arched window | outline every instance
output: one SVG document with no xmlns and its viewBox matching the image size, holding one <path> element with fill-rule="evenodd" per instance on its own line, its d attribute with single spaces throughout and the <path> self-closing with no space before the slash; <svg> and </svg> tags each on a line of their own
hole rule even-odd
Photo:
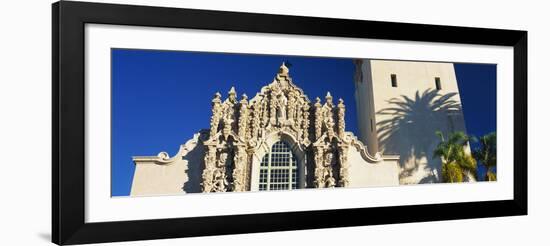
<svg viewBox="0 0 550 246">
<path fill-rule="evenodd" d="M 288 144 L 282 141 L 279 141 L 274 144 L 269 152 L 265 154 L 260 165 L 259 186 L 259 191 L 272 190 L 289 190 L 297 188 L 297 181 L 298 177 L 297 172 L 297 161 Z"/>
</svg>

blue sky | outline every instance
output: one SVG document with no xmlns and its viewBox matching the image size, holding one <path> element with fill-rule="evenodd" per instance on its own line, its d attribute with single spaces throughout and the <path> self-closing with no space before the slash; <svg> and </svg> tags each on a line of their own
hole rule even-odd
<svg viewBox="0 0 550 246">
<path fill-rule="evenodd" d="M 354 87 L 353 83 L 354 67 L 351 59 L 284 56 L 252 55 L 194 52 L 112 49 L 112 196 L 123 196 L 129 194 L 134 171 L 131 155 L 155 155 L 162 151 L 168 152 L 172 157 L 180 147 L 198 131 L 209 127 L 210 110 L 210 102 L 215 92 L 219 91 L 225 99 L 231 86 L 235 86 L 238 95 L 245 93 L 251 98 L 265 85 L 271 82 L 282 62 L 288 59 L 292 64 L 290 73 L 295 83 L 304 90 L 312 101 L 315 97 L 323 98 L 329 90 L 335 101 L 339 98 L 343 98 L 346 105 L 346 129 L 357 133 L 357 123 L 355 118 Z M 455 64 L 468 132 L 477 136 L 496 130 L 496 65 Z"/>
</svg>

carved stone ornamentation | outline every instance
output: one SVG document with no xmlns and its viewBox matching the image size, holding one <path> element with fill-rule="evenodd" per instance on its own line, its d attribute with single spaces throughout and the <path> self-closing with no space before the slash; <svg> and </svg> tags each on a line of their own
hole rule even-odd
<svg viewBox="0 0 550 246">
<path fill-rule="evenodd" d="M 205 167 L 202 174 L 202 178 L 203 180 L 201 184 L 203 192 L 210 192 L 214 191 L 215 180 L 214 179 L 214 173 L 218 170 L 218 166 L 216 165 L 217 161 L 217 152 L 216 147 L 211 145 L 207 147 L 207 149 L 206 154 L 204 159 Z"/>
<path fill-rule="evenodd" d="M 218 126 L 221 118 L 222 112 L 221 99 L 221 95 L 218 91 L 217 94 L 216 92 L 212 101 L 212 113 L 210 125 L 210 135 L 212 136 L 216 134 L 218 130 Z"/>
<path fill-rule="evenodd" d="M 347 187 L 349 183 L 349 165 L 347 157 L 348 147 L 349 146 L 343 145 L 339 147 L 338 153 L 340 165 L 340 169 L 338 185 L 340 187 Z"/>
<path fill-rule="evenodd" d="M 315 139 L 319 139 L 321 137 L 322 131 L 323 118 L 323 114 L 319 97 L 317 97 L 314 105 L 315 115 Z"/>
<path fill-rule="evenodd" d="M 308 138 L 309 140 L 309 125 L 310 127 L 309 120 L 309 113 L 310 107 L 308 103 L 303 103 L 302 110 L 303 108 L 303 117 L 301 118 L 302 124 L 302 135 L 303 143 L 307 145 L 307 144 L 309 144 Z"/>
<path fill-rule="evenodd" d="M 251 177 L 252 161 L 259 159 L 253 155 L 261 148 L 271 148 L 265 145 L 269 138 L 285 136 L 302 152 L 302 170 L 306 170 L 305 166 L 314 165 L 311 169 L 313 173 L 306 175 L 313 175 L 305 186 L 323 188 L 346 186 L 349 182 L 347 151 L 352 142 L 345 139 L 345 108 L 343 100 L 339 100 L 336 106 L 332 103 L 332 96 L 327 92 L 324 105 L 318 97 L 312 103 L 301 89 L 293 83 L 287 66 L 282 64 L 272 83 L 263 87 L 251 100 L 244 94 L 238 102 L 236 89 L 232 87 L 228 93 L 228 97 L 223 102 L 220 94 L 216 93 L 212 101 L 212 114 L 208 139 L 204 142 L 205 148 L 204 166 L 201 185 L 203 192 L 210 192 L 245 191 L 250 189 L 252 179 L 258 177 Z M 311 163 L 304 163 L 309 159 Z"/>
<path fill-rule="evenodd" d="M 334 127 L 335 125 L 333 115 L 333 110 L 334 106 L 332 101 L 332 97 L 330 93 L 331 92 L 327 92 L 325 105 L 324 103 L 322 110 L 322 111 L 325 128 L 330 141 L 331 140 L 332 140 L 335 135 Z"/>
<path fill-rule="evenodd" d="M 242 140 L 246 138 L 246 133 L 248 122 L 248 103 L 246 94 L 243 94 L 241 101 L 239 102 L 240 106 L 239 111 L 238 132 L 239 136 Z"/>
<path fill-rule="evenodd" d="M 321 146 L 317 146 L 315 147 L 314 148 L 314 153 L 315 169 L 314 176 L 315 174 L 314 181 L 314 187 L 319 188 L 324 188 L 325 186 L 324 171 L 324 165 L 323 167 L 324 161 L 324 148 Z"/>
<path fill-rule="evenodd" d="M 239 192 L 241 191 L 245 191 L 246 184 L 245 183 L 245 174 L 247 163 L 247 154 L 244 146 L 238 146 L 236 152 L 234 159 L 234 167 L 232 175 L 233 177 L 233 191 Z"/>
<path fill-rule="evenodd" d="M 337 109 L 338 116 L 337 114 L 337 121 L 338 125 L 337 129 L 338 136 L 341 138 L 343 138 L 345 134 L 345 107 L 343 99 L 340 98 L 337 107 L 338 111 Z"/>
</svg>

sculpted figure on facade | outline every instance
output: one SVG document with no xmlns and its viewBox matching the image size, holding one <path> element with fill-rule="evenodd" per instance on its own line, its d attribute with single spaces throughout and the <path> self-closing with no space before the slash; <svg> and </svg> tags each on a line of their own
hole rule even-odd
<svg viewBox="0 0 550 246">
<path fill-rule="evenodd" d="M 287 103 L 288 101 L 284 93 L 280 92 L 277 96 L 277 125 L 280 126 L 285 124 L 287 119 Z"/>
<path fill-rule="evenodd" d="M 223 192 L 227 191 L 227 184 L 228 184 L 226 175 L 222 170 L 218 169 L 217 168 L 214 172 L 214 184 L 212 188 L 212 192 Z"/>
</svg>

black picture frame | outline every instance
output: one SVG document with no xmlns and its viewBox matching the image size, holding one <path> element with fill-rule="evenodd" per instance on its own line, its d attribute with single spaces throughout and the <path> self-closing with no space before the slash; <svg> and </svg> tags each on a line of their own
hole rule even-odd
<svg viewBox="0 0 550 246">
<path fill-rule="evenodd" d="M 401 23 L 246 13 L 95 3 L 62 1 L 52 4 L 52 112 L 52 241 L 57 244 L 76 244 L 198 236 L 308 229 L 461 219 L 527 215 L 527 31 L 507 30 Z M 513 47 L 514 112 L 514 195 L 512 200 L 485 201 L 439 204 L 328 210 L 166 219 L 92 223 L 85 223 L 85 116 L 84 31 L 86 23 L 95 23 L 137 26 L 181 28 L 322 36 L 469 44 L 495 45 Z"/>
</svg>

